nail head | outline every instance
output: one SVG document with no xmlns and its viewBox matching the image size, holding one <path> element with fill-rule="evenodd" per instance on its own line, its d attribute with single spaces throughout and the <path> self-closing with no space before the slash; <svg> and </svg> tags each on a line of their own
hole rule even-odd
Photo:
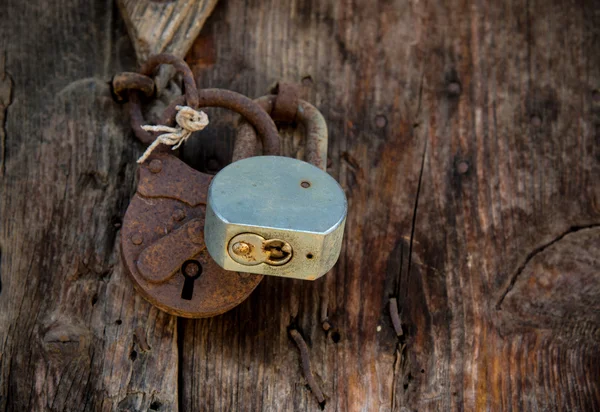
<svg viewBox="0 0 600 412">
<path fill-rule="evenodd" d="M 462 160 L 457 163 L 457 172 L 460 174 L 464 174 L 468 172 L 469 168 L 469 164 L 467 161 L 463 160 Z"/>
<path fill-rule="evenodd" d="M 461 87 L 459 83 L 457 82 L 450 82 L 447 87 L 447 91 L 448 95 L 453 96 L 459 96 L 461 92 Z"/>
<path fill-rule="evenodd" d="M 384 128 L 387 124 L 387 120 L 385 116 L 383 115 L 377 115 L 375 119 L 375 123 L 378 129 L 379 128 Z"/>
</svg>

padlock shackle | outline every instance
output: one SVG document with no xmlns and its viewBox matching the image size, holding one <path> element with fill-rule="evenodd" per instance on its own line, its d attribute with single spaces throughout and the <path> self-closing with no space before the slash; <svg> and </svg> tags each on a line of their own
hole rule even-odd
<svg viewBox="0 0 600 412">
<path fill-rule="evenodd" d="M 274 155 L 279 155 L 280 140 L 276 125 L 270 115 L 263 110 L 251 99 L 239 93 L 223 89 L 206 89 L 198 90 L 192 70 L 183 59 L 169 54 L 159 54 L 150 57 L 141 67 L 138 73 L 122 73 L 115 76 L 112 82 L 113 90 L 116 96 L 122 99 L 124 93 L 128 92 L 129 100 L 128 104 L 132 129 L 140 141 L 148 145 L 154 142 L 156 135 L 143 129 L 142 125 L 147 124 L 142 111 L 141 98 L 141 92 L 149 98 L 157 90 L 151 77 L 160 66 L 165 64 L 172 65 L 182 76 L 185 94 L 173 100 L 164 111 L 159 123 L 163 125 L 173 125 L 177 114 L 177 107 L 186 105 L 196 109 L 208 107 L 219 107 L 229 109 L 240 114 L 254 126 L 260 135 L 266 151 Z M 165 150 L 159 147 L 158 151 Z"/>
<path fill-rule="evenodd" d="M 303 100 L 298 100 L 296 119 L 305 126 L 306 135 L 305 158 L 307 162 L 325 171 L 327 166 L 328 135 L 326 122 L 319 110 L 311 104 Z M 237 130 L 232 160 L 235 161 L 250 157 L 255 154 L 257 140 L 256 131 L 249 123 L 242 121 Z M 271 115 L 277 95 L 266 95 L 253 100 Z M 276 155 L 275 153 L 269 152 L 269 148 L 263 146 L 263 154 L 268 155 Z"/>
<path fill-rule="evenodd" d="M 167 64 L 173 66 L 177 72 L 181 73 L 185 90 L 185 94 L 179 98 L 173 108 L 177 105 L 187 105 L 193 108 L 197 108 L 198 102 L 198 92 L 193 73 L 190 68 L 184 60 L 180 58 L 169 54 L 164 53 L 149 57 L 147 61 L 141 66 L 138 74 L 131 74 L 124 77 L 116 76 L 116 79 L 122 80 L 115 85 L 113 80 L 113 87 L 116 92 L 122 92 L 127 88 L 129 96 L 129 102 L 128 102 L 131 126 L 137 138 L 143 143 L 149 145 L 155 140 L 156 134 L 145 131 L 141 126 L 147 123 L 142 112 L 140 90 L 145 90 L 145 94 L 149 95 L 150 91 L 154 92 L 156 88 L 149 85 L 154 83 L 151 77 L 160 65 Z M 173 123 L 176 118 L 165 112 L 162 117 L 160 124 L 169 125 Z"/>
<path fill-rule="evenodd" d="M 323 116 L 319 110 L 314 106 L 306 101 L 300 100 L 298 109 L 297 118 L 304 126 L 306 131 L 305 160 L 324 171 L 326 171 L 327 167 L 328 139 L 328 132 L 327 125 Z"/>
<path fill-rule="evenodd" d="M 254 141 L 256 141 L 256 134 L 253 130 L 257 129 L 266 153 L 273 155 L 280 155 L 280 140 L 276 125 L 270 116 L 268 111 L 256 101 L 249 98 L 239 93 L 223 89 L 202 89 L 198 91 L 198 104 L 197 108 L 216 107 L 225 108 L 239 113 L 245 120 L 251 124 L 250 128 L 254 134 Z M 169 124 L 174 120 L 177 113 L 177 106 L 183 104 L 184 98 L 185 97 L 181 96 L 176 99 L 165 109 L 163 117 L 165 124 Z"/>
</svg>

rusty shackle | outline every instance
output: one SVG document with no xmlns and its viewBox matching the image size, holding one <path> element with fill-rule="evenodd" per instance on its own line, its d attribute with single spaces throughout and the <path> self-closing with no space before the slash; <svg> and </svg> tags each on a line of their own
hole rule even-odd
<svg viewBox="0 0 600 412">
<path fill-rule="evenodd" d="M 151 57 L 142 65 L 138 73 L 132 72 L 125 72 L 115 75 L 112 81 L 113 92 L 119 100 L 124 100 L 127 94 L 131 125 L 137 138 L 143 143 L 149 145 L 155 140 L 156 134 L 143 130 L 141 126 L 148 123 L 143 116 L 141 100 L 143 96 L 149 98 L 154 95 L 156 88 L 152 76 L 159 67 L 164 64 L 172 65 L 182 76 L 184 87 L 184 95 L 173 100 L 164 111 L 159 122 L 164 125 L 173 125 L 177 111 L 176 106 L 187 105 L 195 109 L 210 107 L 216 107 L 225 108 L 237 112 L 247 120 L 256 130 L 261 137 L 266 152 L 275 155 L 279 155 L 280 151 L 279 133 L 273 119 L 253 100 L 239 93 L 223 89 L 204 89 L 198 90 L 191 70 L 184 60 L 175 56 L 167 54 L 160 54 Z"/>
<path fill-rule="evenodd" d="M 262 109 L 277 121 L 284 123 L 300 123 L 304 126 L 306 133 L 305 156 L 306 161 L 325 171 L 327 166 L 328 135 L 326 122 L 319 110 L 306 101 L 299 99 L 297 86 L 286 83 L 278 83 L 272 91 L 277 94 L 265 95 L 254 100 Z M 255 155 L 257 139 L 256 130 L 247 122 L 242 120 L 238 126 L 232 159 L 233 162 Z M 264 154 L 272 154 L 267 148 L 263 148 Z"/>
</svg>

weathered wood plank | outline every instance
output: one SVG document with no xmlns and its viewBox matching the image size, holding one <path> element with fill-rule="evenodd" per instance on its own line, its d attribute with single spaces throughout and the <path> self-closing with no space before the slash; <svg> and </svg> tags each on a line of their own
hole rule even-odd
<svg viewBox="0 0 600 412">
<path fill-rule="evenodd" d="M 0 177 L 3 175 L 5 166 L 4 164 L 6 151 L 5 146 L 6 133 L 5 131 L 6 111 L 12 100 L 12 79 L 5 69 L 5 63 L 6 57 L 5 54 L 0 56 Z"/>
<path fill-rule="evenodd" d="M 0 234 L 2 290 L 0 296 L 0 411 L 48 410 L 177 410 L 177 367 L 176 320 L 152 307 L 136 295 L 119 262 L 117 241 L 120 221 L 132 193 L 135 167 L 132 161 L 141 148 L 133 141 L 123 107 L 113 101 L 108 84 L 113 72 L 121 67 L 113 47 L 114 39 L 125 35 L 123 26 L 112 24 L 119 17 L 110 0 L 90 9 L 89 2 L 64 0 L 47 2 L 3 2 L 1 32 L 6 60 L 4 67 L 14 84 L 6 118 L 6 171 L 0 182 Z M 146 352 L 139 347 L 143 339 L 148 345 Z"/>
<path fill-rule="evenodd" d="M 151 55 L 162 53 L 174 54 L 179 57 L 184 57 L 198 35 L 204 23 L 214 8 L 218 0 L 170 0 L 164 1 L 158 0 L 118 0 L 117 2 L 131 38 L 139 61 L 144 61 Z"/>
<path fill-rule="evenodd" d="M 257 97 L 279 78 L 312 83 L 310 98 L 322 110 L 330 125 L 330 172 L 339 179 L 349 196 L 350 212 L 343 258 L 332 274 L 311 284 L 267 277 L 246 303 L 217 319 L 179 322 L 183 337 L 183 403 L 193 410 L 320 410 L 302 375 L 299 356 L 286 328 L 297 327 L 308 342 L 315 373 L 326 396 L 325 410 L 599 410 L 600 398 L 597 380 L 599 327 L 594 309 L 600 297 L 599 264 L 592 249 L 565 249 L 546 270 L 556 278 L 548 288 L 560 296 L 555 320 L 537 311 L 526 311 L 526 300 L 551 305 L 543 289 L 523 286 L 536 272 L 525 271 L 514 280 L 519 268 L 539 249 L 576 230 L 600 224 L 599 198 L 598 121 L 599 53 L 592 48 L 598 40 L 598 16 L 592 3 L 511 1 L 496 4 L 452 1 L 253 2 L 219 4 L 187 58 L 195 68 L 201 87 L 226 87 Z M 388 311 L 389 297 L 398 298 L 405 335 L 396 339 Z M 321 327 L 323 306 L 333 328 L 326 332 Z M 215 156 L 206 148 L 198 154 L 186 152 L 187 158 Z M 582 300 L 578 306 L 564 304 L 565 300 Z M 504 304 L 498 302 L 509 291 Z"/>
<path fill-rule="evenodd" d="M 0 3 L 1 78 L 0 101 L 7 113 L 2 124 L 6 138 L 5 173 L 0 182 L 0 410 L 320 410 L 302 374 L 298 351 L 287 330 L 295 327 L 307 341 L 315 378 L 326 396 L 325 410 L 600 410 L 598 331 L 598 227 L 600 220 L 599 156 L 600 92 L 600 20 L 593 2 L 511 0 L 492 4 L 470 1 L 362 1 L 346 2 L 274 1 L 220 2 L 187 57 L 203 87 L 224 87 L 257 97 L 276 79 L 303 81 L 308 99 L 322 110 L 330 125 L 330 170 L 348 193 L 350 212 L 343 255 L 334 272 L 313 283 L 267 277 L 248 300 L 231 312 L 211 320 L 179 320 L 157 311 L 135 294 L 118 261 L 118 226 L 134 187 L 134 161 L 141 151 L 128 128 L 126 114 L 111 99 L 107 84 L 113 72 L 133 68 L 132 52 L 118 13 L 109 0 L 94 7 L 82 1 L 20 2 L 11 0 Z M 230 148 L 233 116 L 216 110 L 209 129 L 186 147 L 185 158 L 206 171 L 224 166 Z M 397 338 L 388 310 L 391 296 L 399 301 L 404 334 Z"/>
</svg>

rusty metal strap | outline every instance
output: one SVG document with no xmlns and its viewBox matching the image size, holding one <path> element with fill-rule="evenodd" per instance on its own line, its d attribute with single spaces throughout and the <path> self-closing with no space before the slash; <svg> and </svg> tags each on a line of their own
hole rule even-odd
<svg viewBox="0 0 600 412">
<path fill-rule="evenodd" d="M 113 76 L 112 84 L 113 92 L 119 101 L 124 101 L 128 96 L 129 91 L 134 90 L 140 91 L 142 93 L 147 97 L 152 97 L 155 91 L 155 86 L 154 81 L 150 77 L 134 72 L 123 72 Z"/>
<path fill-rule="evenodd" d="M 325 120 L 319 110 L 309 103 L 303 100 L 298 100 L 296 115 L 297 122 L 304 125 L 306 133 L 305 160 L 319 168 L 326 171 L 327 163 L 328 132 Z M 255 155 L 257 138 L 255 130 L 247 122 L 241 121 L 237 130 L 232 160 L 237 161 Z M 272 115 L 277 98 L 277 95 L 266 95 L 253 100 L 267 112 Z M 270 152 L 268 147 L 263 147 L 263 153 L 271 155 L 275 153 Z"/>
<path fill-rule="evenodd" d="M 152 76 L 157 68 L 161 65 L 166 64 L 172 65 L 177 71 L 182 74 L 184 86 L 184 95 L 186 99 L 186 104 L 193 108 L 198 108 L 198 92 L 193 73 L 187 63 L 181 58 L 168 54 L 159 54 L 150 57 L 142 66 L 139 71 L 141 75 Z"/>
<path fill-rule="evenodd" d="M 265 151 L 276 156 L 280 154 L 280 141 L 277 128 L 273 120 L 261 106 L 251 99 L 241 94 L 232 91 L 221 89 L 204 89 L 199 92 L 199 107 L 206 107 L 213 106 L 225 108 L 232 110 L 240 114 L 251 124 L 252 124 L 262 138 L 263 144 Z"/>
<path fill-rule="evenodd" d="M 215 107 L 225 108 L 237 112 L 249 123 L 255 128 L 262 140 L 263 145 L 266 153 L 273 155 L 280 155 L 280 141 L 277 128 L 273 120 L 268 113 L 272 110 L 267 104 L 267 112 L 260 102 L 255 101 L 239 93 L 223 89 L 203 89 L 198 92 L 199 101 L 198 108 Z M 164 111 L 163 120 L 165 124 L 169 124 L 173 122 L 177 113 L 176 106 L 184 104 L 184 98 L 181 96 L 173 101 Z"/>
<path fill-rule="evenodd" d="M 272 90 L 271 93 L 275 95 L 273 106 L 271 113 L 272 118 L 277 122 L 292 123 L 296 122 L 299 104 L 299 88 L 296 84 L 283 82 L 278 82 Z"/>
<path fill-rule="evenodd" d="M 163 64 L 170 64 L 182 75 L 185 89 L 185 94 L 171 102 L 162 115 L 160 123 L 164 125 L 170 125 L 174 123 L 177 112 L 176 106 L 188 105 L 196 109 L 203 107 L 220 107 L 232 110 L 240 114 L 254 126 L 263 140 L 263 144 L 267 152 L 275 155 L 279 155 L 279 135 L 273 119 L 254 101 L 243 95 L 232 91 L 221 89 L 206 89 L 198 91 L 192 71 L 184 60 L 168 54 L 161 54 L 151 57 L 140 69 L 140 73 L 122 73 L 113 77 L 113 90 L 118 97 L 122 98 L 124 91 L 129 91 L 129 107 L 131 126 L 139 140 L 145 144 L 150 145 L 155 139 L 155 135 L 144 130 L 140 127 L 147 123 L 143 115 L 141 103 L 141 93 L 150 98 L 155 93 L 155 85 L 151 77 L 159 66 Z"/>
<path fill-rule="evenodd" d="M 184 60 L 175 56 L 167 54 L 160 54 L 151 57 L 143 64 L 138 73 L 123 73 L 116 75 L 113 79 L 113 90 L 117 96 L 122 98 L 123 92 L 127 90 L 129 99 L 128 106 L 130 117 L 131 126 L 137 138 L 145 144 L 150 145 L 155 139 L 155 134 L 143 130 L 141 126 L 147 123 L 143 116 L 141 104 L 141 92 L 147 97 L 151 97 L 154 93 L 156 88 L 152 76 L 160 65 L 165 64 L 170 64 L 182 75 L 184 84 L 184 94 L 183 99 L 177 102 L 181 105 L 186 105 L 194 108 L 198 108 L 198 92 L 192 71 Z M 166 125 L 172 125 L 174 121 L 174 117 L 167 110 L 162 117 L 160 123 Z"/>
</svg>

